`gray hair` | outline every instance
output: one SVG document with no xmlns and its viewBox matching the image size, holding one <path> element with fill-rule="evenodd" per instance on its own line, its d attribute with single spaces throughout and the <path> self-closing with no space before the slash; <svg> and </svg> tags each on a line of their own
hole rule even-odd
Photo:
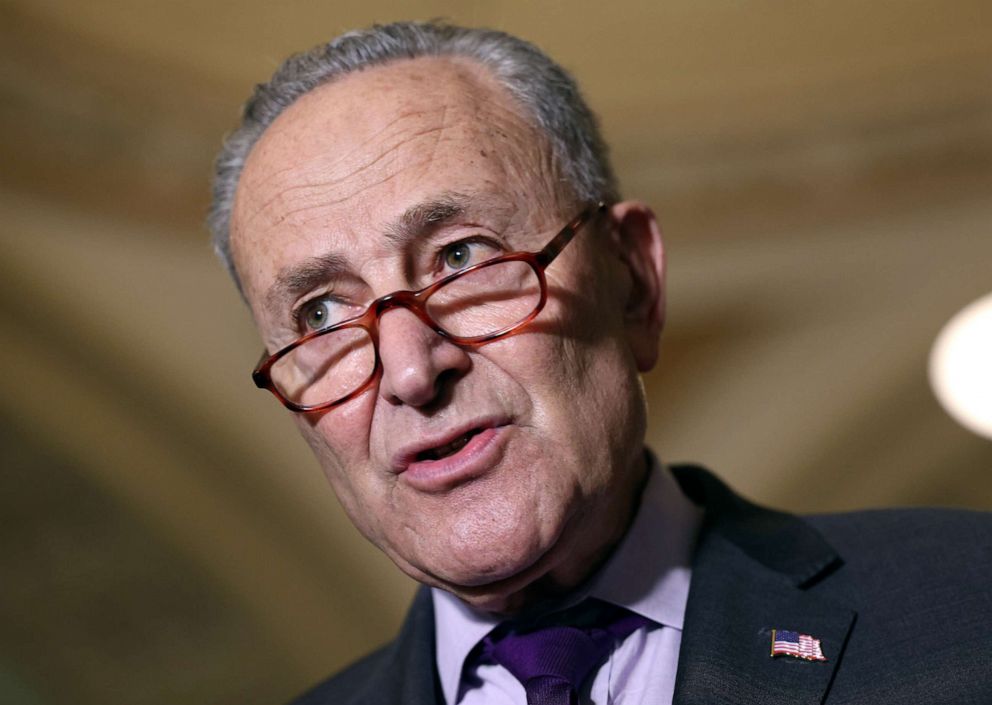
<svg viewBox="0 0 992 705">
<path fill-rule="evenodd" d="M 257 85 L 243 109 L 241 125 L 227 137 L 215 163 L 212 204 L 207 218 L 215 251 L 240 289 L 241 283 L 233 263 L 230 246 L 230 224 L 235 191 L 248 154 L 268 126 L 297 99 L 317 87 L 345 74 L 398 60 L 430 56 L 455 56 L 473 59 L 492 71 L 497 80 L 510 92 L 548 138 L 553 159 L 561 177 L 578 201 L 588 202 L 617 200 L 616 180 L 595 117 L 583 99 L 573 78 L 534 45 L 505 33 L 487 29 L 469 29 L 442 23 L 400 22 L 347 33 L 326 44 L 287 58 L 267 83 Z"/>
</svg>

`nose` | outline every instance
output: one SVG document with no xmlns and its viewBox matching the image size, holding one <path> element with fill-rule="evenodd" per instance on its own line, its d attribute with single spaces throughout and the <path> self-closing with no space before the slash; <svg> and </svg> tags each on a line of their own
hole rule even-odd
<svg viewBox="0 0 992 705">
<path fill-rule="evenodd" d="M 424 407 L 438 399 L 446 386 L 468 371 L 471 361 L 467 352 L 438 334 L 406 308 L 395 308 L 383 314 L 379 322 L 379 353 L 382 366 L 382 375 L 379 387 L 379 395 L 390 403 Z"/>
</svg>

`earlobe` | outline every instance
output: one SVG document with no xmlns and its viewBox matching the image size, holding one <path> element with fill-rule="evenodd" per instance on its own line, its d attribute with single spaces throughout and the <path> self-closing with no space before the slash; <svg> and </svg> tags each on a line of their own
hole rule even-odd
<svg viewBox="0 0 992 705">
<path fill-rule="evenodd" d="M 634 201 L 624 201 L 611 207 L 614 243 L 630 277 L 630 286 L 624 312 L 627 339 L 640 372 L 646 372 L 653 368 L 657 360 L 661 333 L 665 316 L 665 258 L 661 232 L 654 214 L 646 204 Z"/>
</svg>

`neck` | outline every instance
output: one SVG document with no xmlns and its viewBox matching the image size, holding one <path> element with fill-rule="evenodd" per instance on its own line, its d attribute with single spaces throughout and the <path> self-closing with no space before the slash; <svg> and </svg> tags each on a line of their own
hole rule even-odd
<svg viewBox="0 0 992 705">
<path fill-rule="evenodd" d="M 547 612 L 569 603 L 592 581 L 623 539 L 636 517 L 644 487 L 648 478 L 649 465 L 646 454 L 641 452 L 623 487 L 614 486 L 604 501 L 595 503 L 592 509 L 572 517 L 564 533 L 567 537 L 532 568 L 537 576 L 524 583 L 520 589 L 499 593 L 489 593 L 488 600 L 479 595 L 458 595 L 472 608 L 501 617 L 517 616 Z"/>
</svg>

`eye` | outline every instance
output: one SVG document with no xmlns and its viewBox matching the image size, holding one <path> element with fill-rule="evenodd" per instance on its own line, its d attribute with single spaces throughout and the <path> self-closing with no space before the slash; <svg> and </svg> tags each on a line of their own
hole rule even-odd
<svg viewBox="0 0 992 705">
<path fill-rule="evenodd" d="M 464 268 L 470 264 L 472 259 L 472 255 L 470 243 L 466 242 L 457 242 L 445 247 L 442 252 L 442 259 L 445 266 L 455 270 Z"/>
<path fill-rule="evenodd" d="M 329 318 L 329 314 L 327 304 L 324 300 L 307 306 L 303 311 L 303 321 L 308 328 L 315 330 L 322 328 L 326 325 Z"/>
<path fill-rule="evenodd" d="M 296 319 L 302 331 L 307 332 L 324 329 L 354 315 L 353 308 L 329 296 L 321 296 L 306 303 L 297 310 Z"/>
<path fill-rule="evenodd" d="M 497 256 L 503 252 L 503 248 L 497 243 L 480 235 L 472 238 L 455 241 L 440 248 L 437 257 L 437 264 L 440 269 L 445 270 L 457 271 Z"/>
</svg>

